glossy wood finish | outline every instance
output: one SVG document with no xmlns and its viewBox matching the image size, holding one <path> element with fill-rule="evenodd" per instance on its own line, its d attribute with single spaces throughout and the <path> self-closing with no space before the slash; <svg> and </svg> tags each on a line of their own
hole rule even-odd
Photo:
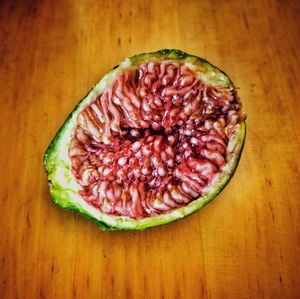
<svg viewBox="0 0 300 299">
<path fill-rule="evenodd" d="M 73 1 L 69 0 L 41 1 L 0 1 L 0 40 L 1 140 L 0 155 L 1 185 L 0 251 L 1 255 L 0 298 L 258 298 L 300 298 L 300 194 L 299 83 L 299 1 L 236 0 L 230 1 Z M 248 118 L 248 131 L 245 149 L 235 176 L 219 197 L 198 213 L 176 223 L 140 232 L 102 232 L 94 224 L 79 216 L 59 209 L 51 202 L 42 163 L 44 151 L 68 114 L 98 79 L 125 57 L 141 52 L 156 50 L 162 48 L 177 48 L 207 59 L 227 72 L 238 87 Z"/>
</svg>

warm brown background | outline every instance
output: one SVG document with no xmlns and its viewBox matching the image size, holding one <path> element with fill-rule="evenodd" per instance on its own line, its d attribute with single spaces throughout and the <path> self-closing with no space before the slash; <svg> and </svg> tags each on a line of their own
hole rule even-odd
<svg viewBox="0 0 300 299">
<path fill-rule="evenodd" d="M 1 200 L 0 235 L 0 298 L 213 298 L 300 298 L 300 151 L 299 26 L 300 8 L 299 1 L 222 1 L 103 1 L 92 1 L 57 0 L 53 1 L 0 1 L 0 51 L 1 129 L 0 166 L 1 172 L 0 195 Z M 188 218 L 172 224 L 139 232 L 102 232 L 92 223 L 77 215 L 62 211 L 51 202 L 42 163 L 44 151 L 69 112 L 103 74 L 127 56 L 161 48 L 177 48 L 205 58 L 226 71 L 237 85 L 248 116 L 248 132 L 245 149 L 235 177 L 219 197 L 199 212 Z"/>
</svg>

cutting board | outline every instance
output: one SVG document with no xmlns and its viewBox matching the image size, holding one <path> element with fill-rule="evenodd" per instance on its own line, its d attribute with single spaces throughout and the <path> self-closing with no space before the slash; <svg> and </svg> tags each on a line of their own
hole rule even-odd
<svg viewBox="0 0 300 299">
<path fill-rule="evenodd" d="M 260 0 L 250 1 L 113 1 L 32 1 L 0 1 L 0 84 L 1 96 L 0 165 L 1 173 L 0 196 L 1 213 L 0 222 L 0 298 L 6 298 L 260 298 L 300 298 L 300 192 L 300 168 L 299 33 L 299 1 Z M 138 232 L 102 232 L 95 224 L 76 214 L 60 210 L 51 200 L 43 167 L 43 153 L 62 123 L 78 102 L 106 72 L 126 57 L 142 52 L 154 51 L 162 48 L 175 48 L 205 58 L 226 72 L 236 85 L 247 116 L 247 137 L 244 151 L 236 174 L 225 189 L 215 200 L 198 212 L 187 218 L 171 224 Z"/>
</svg>

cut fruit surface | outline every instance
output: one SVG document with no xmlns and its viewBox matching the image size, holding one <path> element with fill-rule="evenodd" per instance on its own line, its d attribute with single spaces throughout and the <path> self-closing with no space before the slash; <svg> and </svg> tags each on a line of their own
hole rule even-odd
<svg viewBox="0 0 300 299">
<path fill-rule="evenodd" d="M 100 81 L 77 106 L 66 121 L 46 151 L 44 162 L 48 177 L 51 194 L 55 202 L 63 208 L 79 212 L 93 220 L 103 229 L 141 229 L 170 222 L 186 216 L 198 210 L 216 196 L 226 184 L 233 174 L 239 160 L 245 137 L 245 124 L 240 102 L 232 82 L 224 73 L 204 60 L 177 50 L 162 50 L 157 52 L 136 55 L 125 60 L 106 75 Z"/>
</svg>

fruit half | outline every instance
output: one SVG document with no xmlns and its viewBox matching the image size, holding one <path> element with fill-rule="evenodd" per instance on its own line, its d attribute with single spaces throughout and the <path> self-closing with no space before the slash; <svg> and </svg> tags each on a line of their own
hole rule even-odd
<svg viewBox="0 0 300 299">
<path fill-rule="evenodd" d="M 51 195 L 55 203 L 65 209 L 78 212 L 94 221 L 103 229 L 124 229 L 137 230 L 168 223 L 194 213 L 214 198 L 221 191 L 232 176 L 238 163 L 244 142 L 246 129 L 240 101 L 233 84 L 226 74 L 205 60 L 177 50 L 161 50 L 156 52 L 141 54 L 126 59 L 102 78 L 76 107 L 64 123 L 45 153 L 44 164 L 47 172 Z"/>
</svg>

